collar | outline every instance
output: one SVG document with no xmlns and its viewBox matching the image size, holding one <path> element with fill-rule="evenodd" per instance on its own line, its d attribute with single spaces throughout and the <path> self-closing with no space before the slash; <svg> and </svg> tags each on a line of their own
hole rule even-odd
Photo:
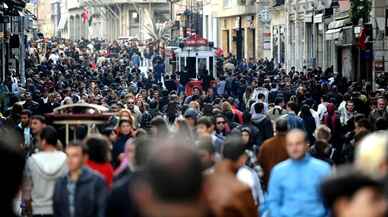
<svg viewBox="0 0 388 217">
<path fill-rule="evenodd" d="M 308 162 L 311 158 L 310 154 L 306 153 L 303 158 L 297 160 L 291 159 L 292 162 L 298 164 L 303 164 Z"/>
</svg>

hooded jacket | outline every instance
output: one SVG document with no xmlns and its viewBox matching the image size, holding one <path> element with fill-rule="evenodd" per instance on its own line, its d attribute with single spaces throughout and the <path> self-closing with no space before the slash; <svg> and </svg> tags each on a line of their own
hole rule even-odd
<svg viewBox="0 0 388 217">
<path fill-rule="evenodd" d="M 67 171 L 67 167 L 66 160 L 67 158 L 65 153 L 58 151 L 52 152 L 41 152 L 33 155 L 28 159 L 26 167 L 26 179 L 29 180 L 31 189 L 30 195 L 32 200 L 32 209 L 33 215 L 53 215 L 53 196 L 55 183 L 58 178 L 65 175 Z"/>
<path fill-rule="evenodd" d="M 273 136 L 273 127 L 271 119 L 267 115 L 259 113 L 252 115 L 252 123 L 259 129 L 262 134 L 262 140 L 259 145 L 261 145 L 261 143 L 270 138 Z"/>
</svg>

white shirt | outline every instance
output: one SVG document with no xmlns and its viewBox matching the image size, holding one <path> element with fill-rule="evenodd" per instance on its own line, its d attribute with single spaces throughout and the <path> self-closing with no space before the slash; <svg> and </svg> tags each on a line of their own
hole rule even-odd
<svg viewBox="0 0 388 217">
<path fill-rule="evenodd" d="M 237 179 L 242 182 L 246 184 L 251 188 L 252 194 L 253 197 L 257 205 L 262 204 L 263 204 L 264 200 L 264 196 L 262 188 L 260 182 L 258 174 L 252 169 L 246 166 L 243 166 L 238 170 L 237 175 Z"/>
<path fill-rule="evenodd" d="M 58 54 L 53 53 L 49 56 L 49 60 L 52 60 L 54 64 L 58 64 L 57 63 L 59 59 L 59 58 Z"/>
<path fill-rule="evenodd" d="M 317 110 L 318 116 L 319 114 L 319 119 L 322 120 L 324 116 L 324 115 L 327 111 L 327 103 L 322 103 L 320 104 L 319 105 Z"/>
</svg>

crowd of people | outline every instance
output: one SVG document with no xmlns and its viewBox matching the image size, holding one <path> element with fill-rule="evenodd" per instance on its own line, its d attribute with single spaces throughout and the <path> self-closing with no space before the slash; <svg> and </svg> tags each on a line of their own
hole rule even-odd
<svg viewBox="0 0 388 217">
<path fill-rule="evenodd" d="M 7 200 L 4 211 L 6 216 L 111 217 L 137 216 L 148 217 L 184 217 L 230 216 L 253 217 L 263 216 L 280 217 L 324 217 L 330 215 L 336 217 L 364 216 L 381 217 L 387 214 L 386 197 L 388 164 L 388 91 L 383 89 L 374 91 L 368 82 L 351 82 L 329 68 L 323 72 L 319 67 L 312 69 L 305 67 L 299 73 L 293 66 L 289 72 L 279 68 L 270 60 L 236 60 L 232 54 L 221 58 L 223 63 L 214 76 L 205 71 L 200 72 L 198 85 L 192 85 L 189 69 L 180 72 L 166 71 L 164 51 L 153 46 L 139 47 L 135 42 L 109 43 L 99 40 L 86 40 L 74 41 L 57 39 L 50 42 L 43 54 L 35 42 L 31 42 L 26 62 L 27 79 L 24 87 L 13 73 L 1 84 L 0 101 L 0 166 L 9 176 L 1 186 Z M 98 126 L 98 134 L 87 134 L 84 125 L 72 128 L 76 140 L 66 144 L 63 128 L 54 125 L 47 115 L 60 105 L 83 103 L 102 105 L 113 115 L 106 123 Z"/>
</svg>

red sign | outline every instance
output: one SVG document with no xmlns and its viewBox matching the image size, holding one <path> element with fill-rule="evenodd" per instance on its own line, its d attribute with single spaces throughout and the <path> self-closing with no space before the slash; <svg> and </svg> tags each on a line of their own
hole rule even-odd
<svg viewBox="0 0 388 217">
<path fill-rule="evenodd" d="M 208 46 L 208 40 L 197 35 L 195 35 L 191 37 L 184 41 L 185 46 Z"/>
</svg>

